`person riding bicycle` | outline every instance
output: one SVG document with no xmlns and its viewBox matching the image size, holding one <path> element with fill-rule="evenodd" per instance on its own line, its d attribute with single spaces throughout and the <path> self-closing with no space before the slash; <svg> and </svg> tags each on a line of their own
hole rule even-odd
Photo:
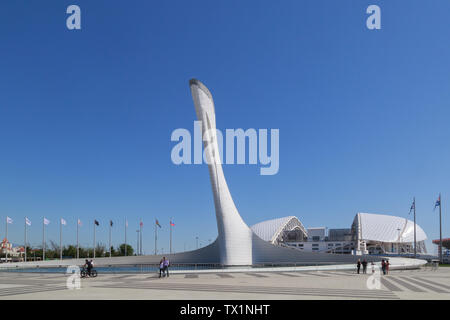
<svg viewBox="0 0 450 320">
<path fill-rule="evenodd" d="M 85 260 L 85 264 L 84 266 L 87 270 L 88 275 L 90 276 L 91 274 L 91 270 L 93 267 L 92 260 L 89 261 L 88 259 Z"/>
</svg>

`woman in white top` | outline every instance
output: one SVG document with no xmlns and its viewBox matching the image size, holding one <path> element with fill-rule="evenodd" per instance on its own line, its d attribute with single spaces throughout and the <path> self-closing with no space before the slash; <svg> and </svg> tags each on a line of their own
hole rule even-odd
<svg viewBox="0 0 450 320">
<path fill-rule="evenodd" d="M 159 269 L 159 276 L 161 279 L 161 275 L 164 274 L 164 262 L 161 258 Z"/>
</svg>

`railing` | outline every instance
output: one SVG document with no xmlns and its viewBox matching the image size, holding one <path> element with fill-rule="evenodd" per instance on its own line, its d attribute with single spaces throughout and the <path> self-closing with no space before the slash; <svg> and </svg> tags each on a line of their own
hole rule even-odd
<svg viewBox="0 0 450 320">
<path fill-rule="evenodd" d="M 305 270 L 318 271 L 322 269 L 333 270 L 347 270 L 356 269 L 356 263 L 342 264 L 342 262 L 332 261 L 320 263 L 284 262 L 272 263 L 274 262 L 262 262 L 249 266 L 235 266 L 231 267 L 222 265 L 217 263 L 171 263 L 170 268 L 171 271 L 185 271 L 190 272 L 195 271 L 208 272 L 209 269 L 212 272 L 219 270 L 227 271 L 238 270 L 265 269 L 276 268 L 302 268 L 309 267 Z M 119 273 L 150 273 L 159 271 L 159 263 L 139 264 L 103 264 L 99 263 L 94 265 L 95 269 L 102 273 L 114 274 Z M 9 268 L 1 268 L 0 272 L 30 272 L 53 273 L 57 272 L 62 273 L 67 269 L 67 265 L 60 265 L 48 266 L 44 265 L 24 266 L 18 266 L 16 265 Z M 391 265 L 391 268 L 396 270 L 416 268 L 418 267 L 407 263 L 401 264 Z M 375 263 L 379 265 L 380 261 Z M 368 267 L 370 269 L 370 261 Z M 427 265 L 425 267 L 432 267 Z"/>
<path fill-rule="evenodd" d="M 105 264 L 94 264 L 94 268 L 100 272 L 113 273 L 146 273 L 159 271 L 159 264 L 119 264 L 115 265 Z M 44 265 L 37 265 L 33 266 L 12 266 L 8 269 L 7 267 L 0 269 L 0 272 L 39 272 L 46 273 L 65 272 L 67 265 L 46 266 Z M 174 271 L 181 270 L 197 270 L 220 269 L 224 267 L 222 265 L 214 263 L 204 263 L 182 264 L 175 264 L 170 264 L 170 270 Z"/>
</svg>

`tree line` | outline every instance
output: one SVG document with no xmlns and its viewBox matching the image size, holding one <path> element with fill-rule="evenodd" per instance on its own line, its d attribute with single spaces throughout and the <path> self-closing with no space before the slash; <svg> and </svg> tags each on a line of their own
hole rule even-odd
<svg viewBox="0 0 450 320">
<path fill-rule="evenodd" d="M 111 247 L 111 257 L 125 256 L 125 246 L 126 248 L 126 255 L 129 256 L 135 255 L 133 247 L 128 244 L 123 243 L 116 247 Z M 45 254 L 45 259 L 60 259 L 60 248 L 58 244 L 54 241 L 50 241 L 50 245 L 46 245 Z M 68 246 L 63 246 L 62 255 L 64 259 L 77 258 L 77 249 L 76 245 L 66 245 Z M 35 248 L 27 247 L 27 258 L 31 260 L 35 258 L 34 257 L 42 259 L 43 255 L 43 248 Z M 96 245 L 95 252 L 95 258 L 104 257 L 109 257 L 109 251 L 106 245 L 100 244 Z M 79 246 L 79 258 L 93 258 L 93 248 L 88 248 Z M 5 257 L 5 253 L 2 253 L 1 257 Z"/>
</svg>

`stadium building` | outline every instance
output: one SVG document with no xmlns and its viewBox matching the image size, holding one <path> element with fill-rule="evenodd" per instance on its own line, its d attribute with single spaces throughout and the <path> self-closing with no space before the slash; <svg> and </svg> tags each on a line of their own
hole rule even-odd
<svg viewBox="0 0 450 320">
<path fill-rule="evenodd" d="M 357 213 L 350 228 L 338 229 L 329 229 L 325 227 L 313 228 L 305 228 L 298 218 L 294 216 L 290 216 L 266 221 L 254 225 L 250 228 L 260 238 L 275 245 L 294 248 L 306 252 L 317 252 L 341 254 L 398 254 L 405 255 L 414 253 L 414 222 L 401 217 L 387 215 L 366 213 Z M 427 253 L 425 245 L 426 235 L 422 228 L 416 224 L 416 232 L 417 254 L 423 254 Z"/>
</svg>

